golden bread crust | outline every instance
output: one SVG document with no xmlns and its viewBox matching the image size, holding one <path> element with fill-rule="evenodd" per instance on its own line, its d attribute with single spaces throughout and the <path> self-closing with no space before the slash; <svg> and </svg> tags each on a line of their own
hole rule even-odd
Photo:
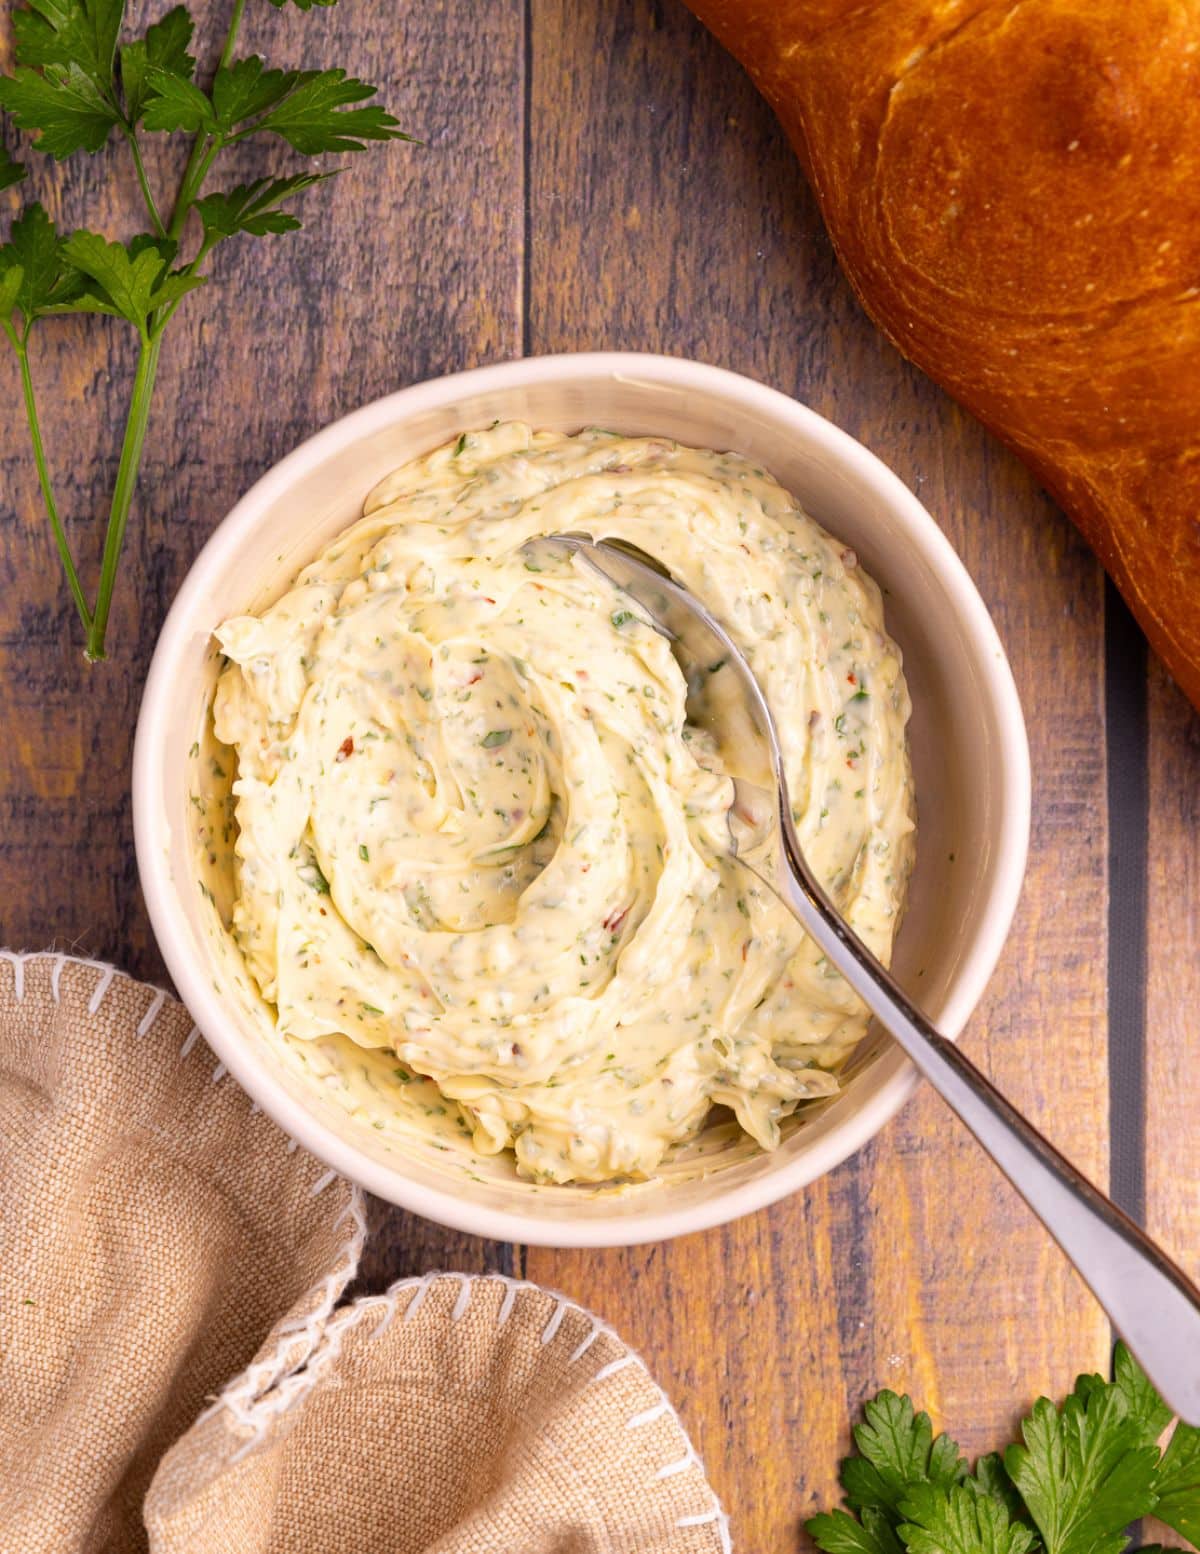
<svg viewBox="0 0 1200 1554">
<path fill-rule="evenodd" d="M 895 344 L 1024 457 L 1097 551 L 1152 641 L 1195 705 L 1200 699 L 1200 0 L 959 0 L 689 0 L 691 7 L 744 64 L 778 113 L 806 167 L 843 265 L 867 310 Z"/>
</svg>

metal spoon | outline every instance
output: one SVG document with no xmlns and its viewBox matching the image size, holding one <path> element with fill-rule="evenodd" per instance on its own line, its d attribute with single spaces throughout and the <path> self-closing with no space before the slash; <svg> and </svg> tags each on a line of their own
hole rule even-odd
<svg viewBox="0 0 1200 1554">
<path fill-rule="evenodd" d="M 561 534 L 548 543 L 566 548 L 632 597 L 671 645 L 689 680 L 689 719 L 698 721 L 737 755 L 735 785 L 739 810 L 762 809 L 763 789 L 771 792 L 767 826 L 752 835 L 732 824 L 736 853 L 779 895 L 823 953 L 995 1161 L 1076 1267 L 1167 1403 L 1188 1423 L 1200 1425 L 1200 1290 L 1142 1230 L 1093 1185 L 1031 1125 L 950 1040 L 932 1026 L 842 918 L 807 865 L 794 826 L 775 720 L 748 663 L 721 625 L 655 562 L 625 542 Z"/>
</svg>

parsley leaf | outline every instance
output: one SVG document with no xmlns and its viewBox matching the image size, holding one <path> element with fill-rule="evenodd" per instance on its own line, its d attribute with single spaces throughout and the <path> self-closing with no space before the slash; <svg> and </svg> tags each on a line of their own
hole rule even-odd
<svg viewBox="0 0 1200 1554">
<path fill-rule="evenodd" d="M 279 103 L 295 87 L 301 72 L 265 68 L 261 57 L 252 55 L 217 70 L 212 89 L 212 101 L 217 123 L 222 131 L 228 133 L 245 120 Z"/>
<path fill-rule="evenodd" d="M 127 245 L 107 241 L 99 234 L 77 230 L 61 245 L 64 259 L 85 277 L 84 287 L 78 296 L 55 310 L 101 312 L 128 319 L 146 339 L 150 333 L 150 316 L 155 310 L 173 302 L 205 282 L 201 277 L 168 271 L 173 245 L 164 246 L 148 235 Z"/>
<path fill-rule="evenodd" d="M 62 239 L 58 236 L 54 224 L 40 204 L 33 204 L 12 224 L 9 241 L 0 250 L 0 290 L 6 302 L 1 314 L 8 322 L 18 310 L 26 328 L 37 318 L 69 301 L 81 288 L 80 276 L 64 260 Z"/>
<path fill-rule="evenodd" d="M 1114 1353 L 1114 1381 L 1123 1394 L 1131 1417 L 1141 1428 L 1143 1443 L 1156 1444 L 1171 1420 L 1171 1411 L 1163 1402 L 1147 1376 L 1123 1342 L 1117 1342 Z"/>
<path fill-rule="evenodd" d="M 910 1399 L 885 1390 L 864 1407 L 865 1421 L 853 1431 L 860 1456 L 848 1458 L 842 1465 L 842 1481 L 848 1504 L 856 1511 L 868 1506 L 895 1512 L 902 1497 L 914 1483 L 926 1481 L 948 1488 L 966 1474 L 966 1464 L 960 1459 L 958 1444 L 943 1434 L 934 1441 L 929 1417 L 925 1412 L 915 1413 Z"/>
<path fill-rule="evenodd" d="M 27 66 L 18 66 L 11 77 L 0 77 L 0 105 L 8 111 L 18 127 L 37 135 L 37 148 L 59 160 L 81 149 L 92 153 L 100 150 L 121 118 L 116 108 L 94 79 L 74 61 L 67 65 L 47 65 L 41 73 Z"/>
<path fill-rule="evenodd" d="M 0 268 L 0 326 L 9 331 L 12 327 L 13 316 L 24 277 L 23 269 L 19 264 L 14 263 L 6 268 Z"/>
<path fill-rule="evenodd" d="M 963 1485 L 944 1487 L 928 1483 L 921 1483 L 913 1486 L 899 1507 L 905 1519 L 898 1528 L 898 1535 L 911 1554 L 1026 1554 L 1037 1541 L 1030 1528 L 1011 1520 L 1004 1506 L 990 1496 L 977 1494 Z"/>
<path fill-rule="evenodd" d="M 868 1508 L 861 1512 L 861 1523 L 842 1510 L 817 1515 L 806 1522 L 806 1529 L 818 1546 L 828 1554 L 901 1554 L 902 1547 L 886 1516 L 876 1509 Z"/>
<path fill-rule="evenodd" d="M 239 134 L 270 132 L 280 136 L 299 153 L 310 155 L 338 151 L 364 150 L 364 141 L 407 140 L 412 139 L 397 128 L 398 121 L 379 104 L 363 107 L 348 106 L 374 96 L 378 89 L 338 69 L 295 73 L 294 86 L 267 114 Z"/>
<path fill-rule="evenodd" d="M 977 1493 L 994 1499 L 1004 1506 L 1012 1520 L 1026 1520 L 1027 1515 L 1020 1497 L 1005 1469 L 1001 1453 L 993 1452 L 978 1458 L 973 1476 L 965 1481 L 969 1487 Z"/>
<path fill-rule="evenodd" d="M 271 180 L 263 178 L 225 193 L 212 193 L 195 202 L 201 218 L 206 239 L 212 244 L 242 232 L 258 235 L 296 230 L 302 225 L 296 216 L 278 209 L 281 204 L 309 187 L 334 175 L 334 173 L 307 174 Z"/>
<path fill-rule="evenodd" d="M 1195 1546 L 1200 1546 L 1200 1429 L 1181 1423 L 1176 1428 L 1161 1462 L 1156 1485 L 1159 1498 L 1153 1513 L 1184 1536 Z"/>
<path fill-rule="evenodd" d="M 75 66 L 102 89 L 111 89 L 116 45 L 124 10 L 124 0 L 28 0 L 28 8 L 14 11 L 12 22 L 16 45 L 15 56 L 18 65 L 45 69 L 49 67 L 69 68 Z"/>
<path fill-rule="evenodd" d="M 4 145 L 0 143 L 0 190 L 16 185 L 25 179 L 26 171 L 22 164 L 18 163 Z"/>
<path fill-rule="evenodd" d="M 1131 1416 L 1121 1387 L 1114 1385 L 1092 1390 L 1086 1397 L 1073 1392 L 1058 1411 L 1049 1399 L 1040 1398 L 1022 1426 L 1023 1444 L 1014 1444 L 1005 1452 L 1005 1468 L 1028 1508 L 1048 1554 L 1121 1554 L 1127 1543 L 1123 1528 L 1154 1507 L 1153 1485 L 1158 1456 L 1156 1447 L 1142 1445 L 1142 1425 Z"/>
<path fill-rule="evenodd" d="M 884 1391 L 864 1407 L 864 1421 L 853 1431 L 858 1454 L 844 1461 L 840 1470 L 847 1509 L 820 1515 L 805 1523 L 810 1535 L 825 1554 L 897 1554 L 897 1544 L 905 1554 L 1121 1554 L 1128 1544 L 1127 1525 L 1152 1511 L 1200 1548 L 1200 1429 L 1179 1424 L 1162 1458 L 1157 1444 L 1171 1417 L 1168 1409 L 1124 1343 L 1115 1346 L 1113 1381 L 1085 1373 L 1061 1408 L 1041 1397 L 1021 1425 L 1022 1442 L 979 1458 L 972 1474 L 948 1435 L 934 1437 L 928 1416 L 915 1411 L 909 1399 Z"/>
<path fill-rule="evenodd" d="M 216 116 L 208 96 L 188 78 L 162 66 L 147 63 L 143 80 L 144 89 L 148 94 L 144 109 L 145 128 L 152 132 L 186 131 L 192 133 L 215 130 L 217 126 Z"/>
<path fill-rule="evenodd" d="M 188 53 L 195 25 L 185 6 L 177 5 L 148 29 L 145 37 L 123 45 L 120 50 L 120 72 L 127 121 L 132 125 L 141 119 L 151 94 L 147 73 L 150 67 L 190 82 L 194 74 L 196 60 Z"/>
<path fill-rule="evenodd" d="M 28 6 L 13 12 L 16 67 L 10 77 L 0 77 L 0 104 L 9 111 L 18 127 L 38 135 L 37 148 L 59 159 L 79 150 L 98 151 L 121 118 L 114 94 L 114 60 L 125 0 L 29 0 Z"/>
</svg>

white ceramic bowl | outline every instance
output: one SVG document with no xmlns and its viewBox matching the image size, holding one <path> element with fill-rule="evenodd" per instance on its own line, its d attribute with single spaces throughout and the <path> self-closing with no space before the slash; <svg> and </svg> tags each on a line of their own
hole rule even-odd
<svg viewBox="0 0 1200 1554">
<path fill-rule="evenodd" d="M 358 515 L 365 493 L 388 471 L 461 432 L 507 417 L 562 431 L 593 423 L 743 453 L 764 464 L 822 524 L 853 547 L 885 592 L 888 625 L 901 646 L 914 706 L 911 735 L 919 816 L 917 866 L 894 963 L 898 976 L 945 1033 L 958 1035 L 995 966 L 1017 902 L 1028 842 L 1030 791 L 1028 748 L 1018 697 L 1000 641 L 976 589 L 946 538 L 913 494 L 863 446 L 790 398 L 741 376 L 684 360 L 629 354 L 593 354 L 532 359 L 472 371 L 411 387 L 365 407 L 319 433 L 267 473 L 223 521 L 193 565 L 162 629 L 142 703 L 134 757 L 133 792 L 138 863 L 153 928 L 175 984 L 214 1052 L 250 1094 L 301 1144 L 373 1192 L 422 1215 L 466 1231 L 504 1240 L 567 1246 L 615 1245 L 663 1238 L 720 1224 L 792 1193 L 844 1160 L 892 1117 L 914 1088 L 913 1068 L 879 1035 L 856 1057 L 842 1093 L 791 1129 L 773 1154 L 722 1142 L 702 1171 L 616 1193 L 519 1182 L 507 1158 L 471 1163 L 378 1131 L 349 1114 L 333 1089 L 313 1077 L 299 1043 L 281 1042 L 197 879 L 191 789 L 198 779 L 190 749 L 202 733 L 218 666 L 210 632 L 228 615 L 261 607 L 284 588 L 303 564 Z"/>
</svg>

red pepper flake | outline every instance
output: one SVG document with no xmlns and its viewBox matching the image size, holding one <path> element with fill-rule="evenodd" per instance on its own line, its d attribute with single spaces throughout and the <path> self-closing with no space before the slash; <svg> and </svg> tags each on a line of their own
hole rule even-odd
<svg viewBox="0 0 1200 1554">
<path fill-rule="evenodd" d="M 495 599 L 489 596 L 481 596 L 484 602 L 493 605 L 497 602 Z"/>
<path fill-rule="evenodd" d="M 852 685 L 857 685 L 857 680 L 856 675 L 852 672 L 847 673 L 847 681 Z"/>
<path fill-rule="evenodd" d="M 339 748 L 335 759 L 340 763 L 345 760 L 354 753 L 354 741 L 352 736 L 347 736 Z"/>
<path fill-rule="evenodd" d="M 619 912 L 612 913 L 604 920 L 602 927 L 613 937 L 618 936 L 631 908 L 627 907 Z"/>
<path fill-rule="evenodd" d="M 466 680 L 465 685 L 472 685 L 483 679 L 483 674 L 481 670 L 477 670 Z"/>
<path fill-rule="evenodd" d="M 748 939 L 742 944 L 741 957 L 744 963 L 748 958 L 748 952 L 752 941 Z"/>
</svg>

